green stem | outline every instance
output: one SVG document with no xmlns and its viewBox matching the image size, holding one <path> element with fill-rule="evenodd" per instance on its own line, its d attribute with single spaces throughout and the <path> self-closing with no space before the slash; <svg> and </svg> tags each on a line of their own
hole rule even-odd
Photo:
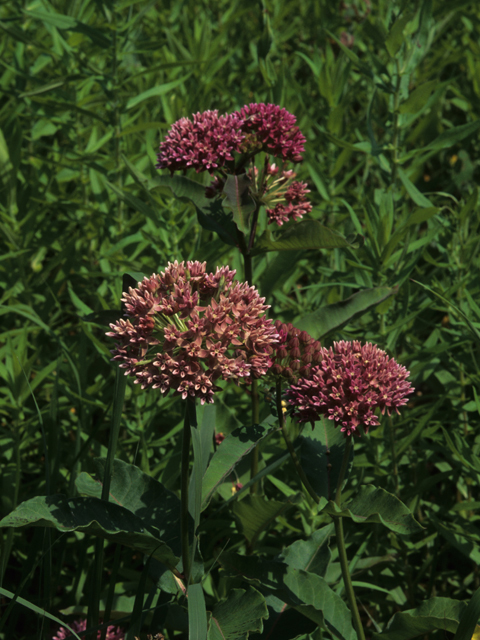
<svg viewBox="0 0 480 640">
<path fill-rule="evenodd" d="M 277 379 L 276 386 L 276 403 L 279 422 L 283 437 L 287 446 L 296 470 L 302 483 L 310 496 L 311 496 L 315 503 L 319 503 L 320 499 L 312 487 L 302 467 L 293 445 L 288 434 L 283 414 L 282 400 L 281 397 L 282 390 L 281 385 L 281 381 Z"/>
<path fill-rule="evenodd" d="M 340 515 L 333 518 L 335 528 L 338 552 L 346 594 L 349 603 L 354 625 L 357 635 L 358 640 L 365 640 L 365 637 L 357 605 L 348 565 L 343 527 L 343 519 Z M 352 442 L 349 436 L 346 444 L 336 492 L 335 502 L 340 509 L 341 505 L 341 497 L 342 487 L 348 465 Z"/>
<path fill-rule="evenodd" d="M 189 405 L 195 401 L 187 397 L 185 404 L 185 414 L 182 444 L 181 473 L 181 533 L 182 549 L 183 573 L 185 580 L 185 585 L 188 589 L 190 575 L 189 533 L 189 498 L 188 494 L 189 486 L 189 465 L 190 451 L 191 433 Z"/>
<path fill-rule="evenodd" d="M 253 424 L 258 424 L 260 411 L 259 408 L 259 403 L 258 384 L 257 380 L 252 380 L 251 389 L 251 403 Z M 244 259 L 244 271 L 245 278 L 250 285 L 252 285 L 253 271 L 252 256 L 246 251 L 242 251 Z M 259 457 L 258 446 L 255 446 L 251 455 L 251 466 L 250 479 L 254 478 L 258 472 L 258 463 Z M 257 491 L 257 483 L 255 483 L 250 487 L 250 492 L 253 496 Z M 258 207 L 256 213 L 258 214 Z"/>
</svg>

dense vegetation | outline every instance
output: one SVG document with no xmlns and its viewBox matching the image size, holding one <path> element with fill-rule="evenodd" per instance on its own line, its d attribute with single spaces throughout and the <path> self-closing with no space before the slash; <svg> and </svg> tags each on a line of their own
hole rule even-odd
<svg viewBox="0 0 480 640">
<path fill-rule="evenodd" d="M 209 271 L 226 264 L 244 278 L 242 255 L 201 223 L 191 200 L 175 198 L 155 167 L 159 144 L 174 121 L 211 108 L 230 113 L 252 102 L 277 103 L 295 115 L 306 140 L 304 161 L 295 168 L 300 179 L 308 182 L 313 209 L 308 216 L 348 239 L 344 247 L 262 252 L 253 258 L 253 282 L 270 306 L 268 317 L 301 325 L 326 346 L 339 339 L 374 342 L 410 370 L 415 392 L 406 408 L 354 442 L 355 456 L 345 498 L 369 482 L 399 497 L 425 529 L 409 536 L 399 536 L 379 523 L 345 522 L 348 557 L 366 636 L 384 631 L 391 617 L 436 596 L 469 601 L 480 584 L 479 478 L 480 217 L 478 211 L 480 79 L 479 10 L 474 3 L 298 0 L 279 2 L 181 0 L 37 1 L 23 4 L 14 0 L 0 5 L 0 204 L 1 360 L 0 406 L 1 518 L 34 496 L 79 495 L 80 473 L 95 474 L 95 458 L 106 456 L 115 405 L 116 374 L 104 325 L 118 316 L 124 273 L 138 279 L 164 269 L 170 260 L 206 260 Z M 129 547 L 106 541 L 101 566 L 97 539 L 80 531 L 63 533 L 44 527 L 2 528 L 0 638 L 51 638 L 56 627 L 36 607 L 62 619 L 85 618 L 97 596 L 101 614 L 107 607 L 132 638 L 162 631 L 167 638 L 187 637 L 184 598 L 157 561 Z M 233 589 L 249 585 L 220 561 L 223 551 L 269 559 L 330 521 L 304 493 L 291 461 L 262 478 L 256 493 L 268 502 L 289 504 L 249 539 L 241 507 L 249 491 L 235 495 L 236 485 L 250 480 L 250 464 L 245 457 L 220 486 L 201 524 L 200 546 L 206 569 L 203 585 L 208 610 Z M 116 456 L 179 494 L 183 401 L 178 397 L 142 390 L 128 380 Z M 215 431 L 226 434 L 252 422 L 247 387 L 229 385 L 215 397 Z M 267 600 L 271 614 L 250 638 L 317 638 L 319 619 L 291 607 L 273 633 L 276 602 Z M 275 429 L 260 445 L 260 470 L 287 450 Z M 332 539 L 332 559 L 323 577 L 338 595 L 343 593 L 340 568 Z M 260 382 L 260 419 L 267 422 L 272 411 L 270 384 Z M 445 608 L 437 637 L 457 628 Z M 338 304 L 360 291 L 371 291 L 353 308 Z M 188 177 L 206 185 L 208 175 L 189 172 Z M 199 407 L 199 423 L 214 419 Z M 267 229 L 266 218 L 259 218 L 259 234 Z M 251 584 L 263 591 L 261 578 Z"/>
</svg>

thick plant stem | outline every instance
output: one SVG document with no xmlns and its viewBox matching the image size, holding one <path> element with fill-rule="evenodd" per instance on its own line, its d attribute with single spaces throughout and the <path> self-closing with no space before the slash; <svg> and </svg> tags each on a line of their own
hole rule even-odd
<svg viewBox="0 0 480 640">
<path fill-rule="evenodd" d="M 343 527 L 343 518 L 340 516 L 333 517 L 335 529 L 338 553 L 340 562 L 345 589 L 351 612 L 358 640 L 365 640 L 365 637 L 357 605 L 348 565 L 348 561 L 346 553 L 345 542 Z M 350 455 L 351 445 L 351 436 L 347 441 L 345 449 L 336 492 L 335 501 L 336 505 L 340 508 L 341 504 L 341 495 L 342 487 Z"/>
<path fill-rule="evenodd" d="M 183 572 L 185 580 L 185 587 L 188 587 L 190 576 L 189 531 L 188 533 L 189 517 L 189 498 L 188 494 L 189 486 L 189 465 L 191 436 L 190 417 L 189 412 L 190 408 L 189 404 L 195 401 L 187 398 L 185 405 L 185 413 L 182 444 L 181 471 L 181 533 Z"/>
<path fill-rule="evenodd" d="M 258 384 L 257 380 L 252 380 L 251 391 L 252 424 L 259 424 L 259 405 Z M 247 251 L 243 251 L 245 278 L 251 286 L 252 284 L 253 268 L 252 257 Z M 251 466 L 250 479 L 254 478 L 258 472 L 258 446 L 255 446 L 251 454 Z M 251 487 L 250 492 L 253 496 L 257 491 L 257 483 L 254 483 Z"/>
<path fill-rule="evenodd" d="M 284 439 L 299 477 L 307 492 L 318 505 L 319 502 L 319 498 L 308 480 L 297 455 L 294 447 L 287 432 L 283 412 L 281 393 L 281 381 L 277 381 L 276 386 L 276 403 L 279 422 L 282 433 Z"/>
</svg>

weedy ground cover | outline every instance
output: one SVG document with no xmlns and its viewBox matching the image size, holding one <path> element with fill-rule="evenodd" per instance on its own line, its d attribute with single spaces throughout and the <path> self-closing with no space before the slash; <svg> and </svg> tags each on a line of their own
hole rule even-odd
<svg viewBox="0 0 480 640">
<path fill-rule="evenodd" d="M 133 638 L 161 633 L 167 638 L 349 638 L 365 636 L 393 640 L 420 636 L 470 638 L 480 613 L 479 596 L 479 347 L 480 341 L 478 171 L 479 141 L 479 10 L 474 3 L 357 1 L 213 2 L 55 2 L 39 1 L 0 5 L 0 176 L 1 250 L 0 423 L 1 497 L 0 638 L 53 638 L 61 624 L 97 636 Z M 205 261 L 207 274 L 227 265 L 265 297 L 268 318 L 293 325 L 327 348 L 340 340 L 375 344 L 409 372 L 414 391 L 399 415 L 385 416 L 362 437 L 344 436 L 332 421 L 319 416 L 314 430 L 298 423 L 284 390 L 298 379 L 259 376 L 257 382 L 239 385 L 217 378 L 213 405 L 133 384 L 111 360 L 114 340 L 104 334 L 119 318 L 122 293 L 175 261 Z M 250 104 L 276 104 L 293 114 L 304 140 L 301 163 L 270 148 L 269 169 L 254 147 L 234 149 L 212 189 L 208 171 L 156 169 L 158 148 L 177 120 L 210 110 L 229 115 Z M 290 202 L 303 205 L 302 219 L 275 210 L 272 162 L 310 190 Z M 246 115 L 242 136 L 259 136 Z M 192 447 L 182 447 L 186 433 L 193 435 Z M 219 281 L 218 303 L 226 285 Z M 269 170 L 269 191 L 262 191 Z"/>
</svg>

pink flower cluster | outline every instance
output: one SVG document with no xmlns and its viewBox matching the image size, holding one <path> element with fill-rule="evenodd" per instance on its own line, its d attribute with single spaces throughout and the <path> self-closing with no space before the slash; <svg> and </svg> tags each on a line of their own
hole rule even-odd
<svg viewBox="0 0 480 640">
<path fill-rule="evenodd" d="M 211 172 L 219 167 L 223 167 L 225 162 L 233 159 L 232 152 L 241 150 L 241 144 L 245 137 L 241 130 L 241 122 L 237 114 L 218 116 L 218 110 L 201 112 L 193 115 L 193 121 L 187 118 L 182 118 L 173 124 L 159 150 L 157 168 L 161 169 L 165 168 L 169 169 L 172 175 L 175 171 L 191 168 L 195 169 L 197 173 L 207 170 Z"/>
<path fill-rule="evenodd" d="M 286 397 L 294 409 L 293 413 L 300 422 L 314 422 L 324 415 L 339 425 L 345 436 L 360 435 L 358 428 L 362 425 L 366 434 L 370 427 L 379 425 L 378 416 L 374 413 L 377 406 L 384 413 L 390 414 L 394 408 L 399 414 L 398 408 L 407 403 L 407 398 L 414 390 L 407 379 L 409 372 L 375 345 L 367 343 L 362 346 L 358 341 L 336 341 L 331 349 L 322 348 L 322 360 L 320 364 L 312 368 L 309 376 L 301 379 L 287 390 Z"/>
<path fill-rule="evenodd" d="M 312 366 L 318 364 L 322 359 L 322 348 L 319 342 L 315 340 L 305 331 L 301 331 L 293 326 L 291 323 L 285 324 L 278 320 L 274 323 L 279 335 L 279 342 L 274 348 L 272 359 L 273 365 L 269 372 L 272 375 L 276 378 L 282 378 L 286 380 L 291 384 L 295 382 L 298 378 L 308 377 L 310 371 Z"/>
<path fill-rule="evenodd" d="M 243 107 L 240 111 L 219 116 L 217 110 L 201 112 L 193 115 L 193 121 L 185 117 L 174 123 L 159 148 L 157 168 L 170 170 L 171 174 L 177 171 L 192 168 L 198 172 L 207 171 L 211 173 L 216 169 L 223 167 L 227 161 L 233 160 L 233 153 L 253 153 L 264 151 L 281 158 L 299 163 L 302 159 L 301 154 L 304 150 L 305 138 L 295 124 L 296 118 L 285 109 L 273 104 L 254 104 Z"/>
<path fill-rule="evenodd" d="M 296 117 L 285 109 L 273 104 L 253 103 L 245 106 L 237 113 L 240 119 L 242 132 L 247 135 L 243 146 L 246 151 L 258 149 L 277 157 L 297 163 L 301 161 L 306 140 L 296 124 Z"/>
<path fill-rule="evenodd" d="M 219 389 L 214 382 L 219 379 L 248 382 L 266 373 L 271 365 L 270 355 L 278 338 L 274 324 L 263 315 L 268 307 L 255 288 L 234 280 L 235 271 L 227 267 L 217 268 L 216 273 L 206 273 L 206 263 L 194 262 L 180 263 L 169 263 L 164 272 L 147 277 L 134 289 L 130 288 L 122 299 L 125 304 L 127 318 L 110 325 L 112 331 L 106 334 L 117 339 L 113 360 L 120 362 L 120 367 L 125 369 L 125 375 L 132 375 L 143 388 L 151 387 L 165 394 L 172 390 L 183 398 L 198 397 L 202 404 L 213 401 L 214 392 Z"/>
<path fill-rule="evenodd" d="M 107 629 L 106 640 L 123 640 L 125 636 L 125 632 L 121 628 L 110 625 Z M 65 627 L 60 627 L 55 636 L 53 636 L 52 640 L 64 640 L 67 638 L 73 638 L 72 634 Z M 85 631 L 87 628 L 87 620 L 85 619 L 80 621 L 74 621 L 69 625 L 76 633 Z M 101 639 L 102 630 L 99 630 L 97 634 L 97 638 Z"/>
</svg>

